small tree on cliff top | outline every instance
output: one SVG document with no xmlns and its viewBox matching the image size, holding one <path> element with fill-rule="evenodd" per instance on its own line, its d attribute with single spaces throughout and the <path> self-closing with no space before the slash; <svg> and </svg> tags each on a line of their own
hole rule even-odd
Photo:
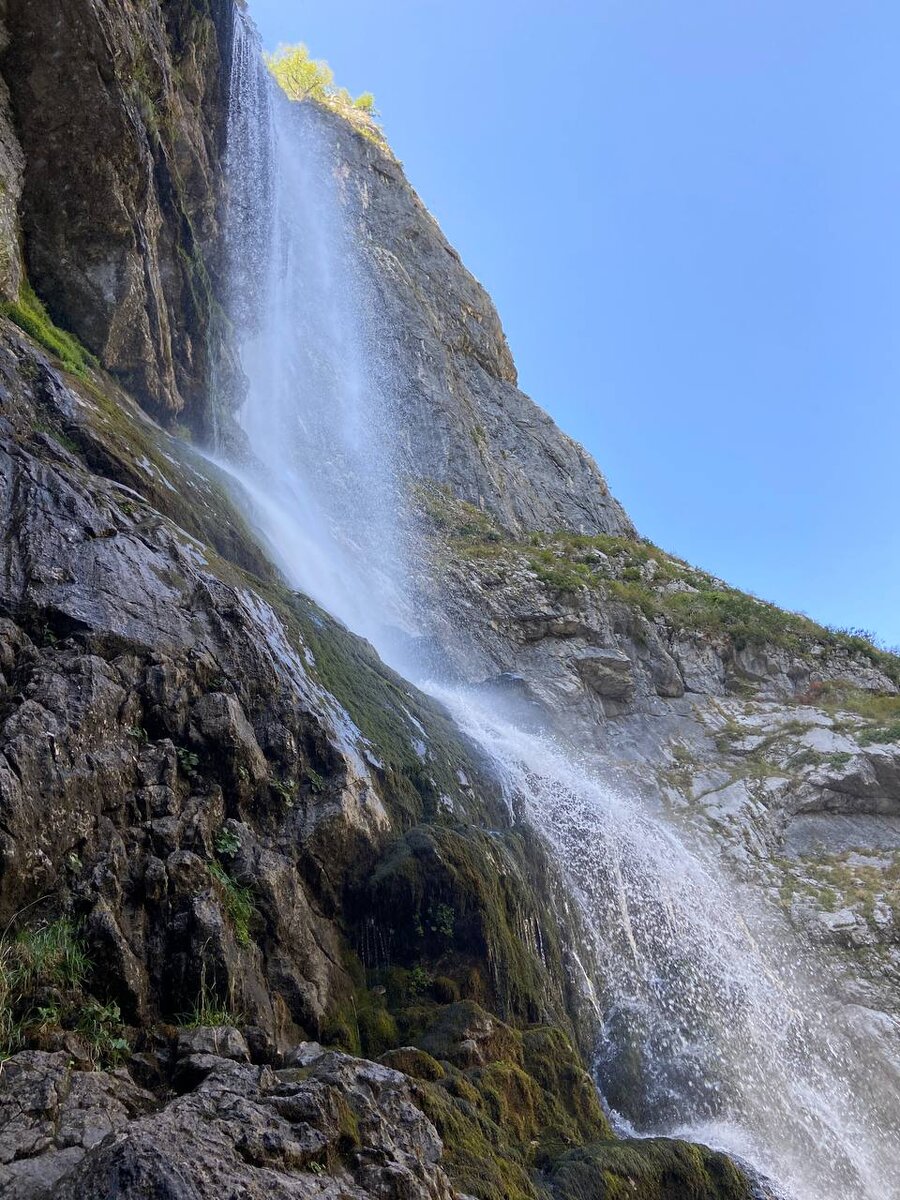
<svg viewBox="0 0 900 1200">
<path fill-rule="evenodd" d="M 347 89 L 335 86 L 333 72 L 326 61 L 313 59 L 306 45 L 281 45 L 274 54 L 265 56 L 268 68 L 282 89 L 291 100 L 299 102 L 311 100 L 322 104 L 343 116 L 368 136 L 382 142 L 384 137 L 373 119 L 375 110 L 373 93 L 365 92 L 354 98 Z"/>
</svg>

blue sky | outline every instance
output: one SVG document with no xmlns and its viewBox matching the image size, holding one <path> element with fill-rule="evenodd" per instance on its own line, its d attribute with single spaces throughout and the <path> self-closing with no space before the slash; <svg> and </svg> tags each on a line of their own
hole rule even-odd
<svg viewBox="0 0 900 1200">
<path fill-rule="evenodd" d="M 266 46 L 303 40 L 352 91 L 373 90 L 387 135 L 420 195 L 498 305 L 520 372 L 520 384 L 592 453 L 645 537 L 736 584 L 827 623 L 871 629 L 889 644 L 900 644 L 900 110 L 900 4 L 873 0 L 479 0 L 249 0 Z"/>
</svg>

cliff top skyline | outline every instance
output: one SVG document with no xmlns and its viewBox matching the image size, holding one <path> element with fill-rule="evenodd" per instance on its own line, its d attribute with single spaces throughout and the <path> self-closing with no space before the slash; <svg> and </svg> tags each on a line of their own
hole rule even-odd
<svg viewBox="0 0 900 1200">
<path fill-rule="evenodd" d="M 558 11 L 527 3 L 514 23 L 502 6 L 381 5 L 352 3 L 338 14 L 323 5 L 251 0 L 251 11 L 269 48 L 282 41 L 306 41 L 353 93 L 372 89 L 389 139 L 424 200 L 498 305 L 525 390 L 592 453 L 641 532 L 662 546 L 772 601 L 837 626 L 865 626 L 890 646 L 900 642 L 899 496 L 891 481 L 898 437 L 900 236 L 896 224 L 900 178 L 895 156 L 884 153 L 900 113 L 900 90 L 895 73 L 900 17 L 881 2 L 854 6 L 852 14 L 835 3 L 705 5 L 567 4 Z"/>
</svg>

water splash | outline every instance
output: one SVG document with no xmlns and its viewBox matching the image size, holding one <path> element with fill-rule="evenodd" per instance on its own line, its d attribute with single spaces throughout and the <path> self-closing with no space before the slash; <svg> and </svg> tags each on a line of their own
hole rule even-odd
<svg viewBox="0 0 900 1200">
<path fill-rule="evenodd" d="M 462 690 L 426 684 L 495 763 L 508 795 L 540 832 L 560 865 L 589 932 L 578 962 L 604 1020 L 596 1067 L 604 1092 L 626 1130 L 692 1138 L 742 1156 L 799 1200 L 885 1200 L 900 1195 L 900 1083 L 872 1040 L 856 1041 L 842 1028 L 822 966 L 807 958 L 782 918 L 722 874 L 711 855 L 681 839 L 659 816 L 606 786 L 595 765 L 578 759 L 571 749 L 499 717 L 497 707 Z M 240 416 L 247 452 L 229 460 L 250 517 L 285 576 L 397 662 L 391 629 L 410 625 L 409 546 L 392 448 L 401 440 L 392 420 L 390 380 L 382 368 L 377 308 L 356 256 L 327 122 L 308 106 L 290 106 L 270 88 L 253 31 L 238 18 L 228 143 L 230 299 L 248 391 Z"/>
<path fill-rule="evenodd" d="M 464 732 L 485 748 L 560 863 L 592 940 L 584 949 L 605 1020 L 596 1066 L 605 1096 L 630 1132 L 683 1137 L 730 1151 L 754 1165 L 799 1200 L 881 1200 L 900 1195 L 900 1075 L 870 1042 L 853 1036 L 830 990 L 827 970 L 802 948 L 783 919 L 761 902 L 757 894 L 724 875 L 710 854 L 684 840 L 638 799 L 609 787 L 591 764 L 545 735 L 523 732 L 471 693 L 434 688 Z"/>
</svg>

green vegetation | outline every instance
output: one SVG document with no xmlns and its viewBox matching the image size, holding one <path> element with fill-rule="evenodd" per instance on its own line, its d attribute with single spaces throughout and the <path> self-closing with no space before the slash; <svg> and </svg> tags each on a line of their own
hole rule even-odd
<svg viewBox="0 0 900 1200">
<path fill-rule="evenodd" d="M 554 1165 L 552 1175 L 554 1194 L 558 1200 L 629 1200 L 637 1195 L 643 1200 L 677 1200 L 682 1197 L 692 1200 L 750 1200 L 751 1190 L 746 1178 L 725 1155 L 704 1147 L 665 1139 L 641 1139 L 616 1142 L 600 1142 L 570 1151 Z"/>
<path fill-rule="evenodd" d="M 0 304 L 0 311 L 60 361 L 64 368 L 76 375 L 86 377 L 90 366 L 96 365 L 96 361 L 72 335 L 57 328 L 53 323 L 43 305 L 27 281 L 23 281 L 17 300 Z"/>
<path fill-rule="evenodd" d="M 558 1027 L 538 1024 L 517 1030 L 495 1019 L 474 1003 L 460 1003 L 443 1008 L 413 1038 L 413 1045 L 386 1052 L 381 1061 L 413 1078 L 416 1102 L 435 1125 L 444 1143 L 444 1165 L 456 1190 L 482 1199 L 537 1200 L 551 1193 L 572 1200 L 588 1197 L 612 1200 L 638 1195 L 653 1200 L 671 1200 L 680 1195 L 703 1200 L 747 1200 L 749 1190 L 745 1177 L 720 1154 L 678 1142 L 619 1142 L 615 1140 L 594 1086 L 568 1036 Z M 478 1044 L 476 1062 L 470 1049 L 473 1036 Z"/>
<path fill-rule="evenodd" d="M 250 926 L 256 914 L 256 908 L 251 890 L 235 881 L 220 863 L 213 862 L 209 864 L 209 872 L 216 884 L 222 901 L 223 907 L 231 923 L 236 939 L 240 945 L 247 946 L 251 944 Z"/>
<path fill-rule="evenodd" d="M 347 89 L 335 85 L 333 71 L 325 61 L 313 59 L 305 44 L 279 46 L 275 54 L 265 56 L 266 65 L 281 88 L 291 100 L 297 102 L 312 101 L 323 105 L 346 120 L 363 135 L 383 145 L 384 135 L 374 120 L 376 111 L 373 93 L 365 92 L 354 98 Z"/>
<path fill-rule="evenodd" d="M 855 726 L 851 732 L 860 745 L 886 744 L 900 741 L 900 695 L 871 693 L 839 681 L 814 683 L 798 701 L 802 704 L 814 705 L 834 715 L 840 712 L 855 713 L 867 722 L 862 728 Z"/>
<path fill-rule="evenodd" d="M 537 1021 L 556 1004 L 560 1012 L 564 1008 L 549 979 L 564 976 L 555 926 L 534 909 L 533 895 L 549 883 L 537 877 L 541 869 L 528 834 L 516 831 L 502 841 L 475 827 L 433 824 L 416 826 L 390 846 L 367 881 L 359 906 L 376 921 L 392 949 L 393 965 L 406 971 L 402 979 L 384 980 L 390 990 L 406 992 L 399 1002 L 413 1003 L 438 985 L 444 996 L 455 983 L 461 995 L 486 1004 L 510 1020 Z M 543 954 L 542 963 L 532 942 L 539 928 Z M 489 978 L 482 974 L 489 963 Z"/>
<path fill-rule="evenodd" d="M 189 779 L 194 779 L 197 775 L 199 764 L 199 756 L 194 752 L 184 747 L 176 747 L 176 754 L 179 766 L 185 776 Z"/>
<path fill-rule="evenodd" d="M 399 827 L 409 827 L 424 819 L 445 820 L 443 797 L 451 797 L 461 812 L 468 801 L 460 783 L 460 772 L 480 788 L 481 804 L 495 803 L 499 812 L 504 805 L 495 782 L 488 780 L 472 749 L 461 737 L 446 712 L 385 666 L 371 645 L 348 632 L 306 596 L 274 588 L 261 588 L 257 582 L 256 588 L 274 606 L 293 644 L 299 644 L 311 653 L 310 671 L 341 704 L 373 750 L 371 764 L 381 783 L 381 793 Z M 308 764 L 302 770 L 313 792 L 322 792 L 327 782 L 321 773 Z M 425 761 L 416 751 L 414 743 L 425 739 L 431 751 Z"/>
<path fill-rule="evenodd" d="M 463 561 L 484 562 L 499 572 L 523 564 L 548 588 L 567 595 L 590 590 L 639 610 L 649 621 L 662 621 L 672 627 L 728 641 L 737 649 L 772 646 L 803 654 L 818 644 L 829 650 L 862 655 L 900 686 L 900 657 L 879 647 L 867 633 L 857 630 L 840 630 L 823 627 L 804 615 L 786 611 L 746 593 L 730 588 L 709 574 L 667 554 L 648 541 L 602 534 L 589 536 L 568 532 L 534 533 L 526 540 L 516 541 L 499 528 L 489 515 L 452 495 L 447 488 L 420 485 L 415 496 L 427 522 L 441 536 L 452 556 Z"/>
<path fill-rule="evenodd" d="M 221 1001 L 208 986 L 206 980 L 206 966 L 204 962 L 202 971 L 200 991 L 191 1010 L 178 1016 L 177 1023 L 189 1029 L 204 1028 L 237 1027 L 243 1023 L 243 1016 Z"/>
<path fill-rule="evenodd" d="M 241 845 L 240 837 L 237 831 L 224 824 L 216 833 L 214 840 L 214 846 L 217 854 L 226 857 L 234 857 L 240 849 Z"/>
<path fill-rule="evenodd" d="M 203 1028 L 237 1027 L 242 1023 L 242 1016 L 208 994 L 203 993 L 189 1012 L 179 1016 L 178 1023 L 188 1029 Z"/>
<path fill-rule="evenodd" d="M 118 1005 L 114 1003 L 102 1003 L 85 990 L 91 966 L 79 930 L 69 918 L 60 918 L 21 930 L 13 939 L 6 934 L 0 942 L 0 1057 L 6 1057 L 29 1044 L 49 1045 L 57 1035 L 74 1035 L 92 1066 L 114 1066 L 128 1054 L 129 1048 Z"/>
<path fill-rule="evenodd" d="M 778 863 L 784 875 L 780 890 L 782 904 L 789 908 L 795 895 L 808 898 L 822 911 L 832 912 L 845 908 L 854 909 L 869 923 L 875 934 L 883 933 L 875 921 L 876 906 L 880 905 L 892 914 L 890 928 L 900 919 L 900 851 L 878 851 L 877 862 L 869 863 L 848 852 L 836 855 L 819 852 L 799 859 L 779 859 Z"/>
<path fill-rule="evenodd" d="M 415 1039 L 421 1049 L 398 1051 L 385 1060 L 417 1080 L 416 1100 L 436 1126 L 445 1144 L 444 1164 L 457 1190 L 479 1197 L 505 1196 L 515 1200 L 531 1200 L 545 1194 L 535 1175 L 571 1146 L 612 1136 L 594 1086 L 565 1033 L 554 1027 L 536 1026 L 520 1031 L 499 1022 L 474 1004 L 464 1003 L 444 1008 L 433 1022 Z M 478 1045 L 483 1064 L 466 1065 L 464 1048 L 470 1027 L 483 1032 Z"/>
</svg>

